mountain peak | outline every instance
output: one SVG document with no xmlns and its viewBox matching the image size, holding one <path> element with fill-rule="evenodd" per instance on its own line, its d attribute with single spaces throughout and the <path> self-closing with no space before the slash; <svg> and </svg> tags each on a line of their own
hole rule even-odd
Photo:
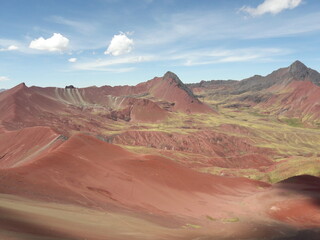
<svg viewBox="0 0 320 240">
<path fill-rule="evenodd" d="M 301 62 L 297 60 L 298 61 L 296 61 L 289 66 L 289 72 L 295 75 L 295 74 L 306 73 L 304 72 L 308 71 L 308 69 L 306 65 L 305 65 Z"/>
<path fill-rule="evenodd" d="M 296 80 L 300 81 L 304 81 L 306 80 L 310 81 L 319 86 L 320 86 L 320 76 L 319 72 L 316 71 L 310 68 L 309 68 L 301 62 L 300 61 L 296 61 L 288 67 L 288 71 L 291 76 L 292 77 Z"/>
<path fill-rule="evenodd" d="M 16 92 L 21 91 L 29 88 L 25 85 L 24 81 L 23 83 L 21 83 L 17 85 L 11 89 L 11 92 Z"/>
<path fill-rule="evenodd" d="M 163 77 L 163 80 L 169 81 L 168 80 L 172 82 L 170 83 L 175 83 L 176 85 L 177 86 L 182 89 L 186 92 L 187 92 L 188 95 L 194 98 L 195 98 L 194 94 L 193 93 L 179 78 L 176 74 L 170 71 L 168 71 L 168 73 L 167 71 Z"/>
<path fill-rule="evenodd" d="M 164 74 L 163 78 L 166 79 L 171 79 L 178 83 L 182 82 L 176 74 L 170 71 L 168 71 Z"/>
<path fill-rule="evenodd" d="M 23 82 L 18 85 L 19 86 L 22 88 L 26 88 L 27 87 L 25 83 Z"/>
</svg>

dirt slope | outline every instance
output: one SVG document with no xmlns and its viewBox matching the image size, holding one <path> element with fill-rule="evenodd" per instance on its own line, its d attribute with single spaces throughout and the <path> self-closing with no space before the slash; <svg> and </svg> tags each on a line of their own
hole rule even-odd
<svg viewBox="0 0 320 240">
<path fill-rule="evenodd" d="M 62 139 L 60 135 L 53 131 L 48 127 L 33 127 L 29 128 L 25 128 L 21 130 L 13 131 L 7 131 L 0 134 L 0 168 L 10 168 L 27 164 L 33 161 L 41 156 L 45 155 L 57 147 L 62 143 Z"/>
<path fill-rule="evenodd" d="M 225 178 L 196 172 L 164 158 L 158 156 L 134 154 L 114 145 L 106 143 L 89 136 L 77 134 L 56 149 L 36 161 L 20 167 L 0 171 L 2 176 L 0 192 L 21 195 L 28 197 L 55 200 L 101 207 L 106 207 L 110 204 L 148 213 L 187 217 L 204 218 L 209 213 L 216 217 L 226 214 L 226 209 L 237 211 L 237 207 L 230 204 L 226 205 L 218 199 L 222 197 L 233 199 L 241 198 L 247 194 L 257 191 L 259 186 L 263 187 L 268 185 L 243 178 Z M 218 205 L 220 210 L 216 211 Z"/>
</svg>

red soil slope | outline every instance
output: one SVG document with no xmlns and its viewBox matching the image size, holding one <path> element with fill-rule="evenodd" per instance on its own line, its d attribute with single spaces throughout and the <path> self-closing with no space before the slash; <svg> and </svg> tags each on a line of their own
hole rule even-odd
<svg viewBox="0 0 320 240">
<path fill-rule="evenodd" d="M 320 228 L 320 212 L 319 203 L 318 203 L 311 199 L 306 199 L 300 198 L 302 199 L 293 199 L 280 202 L 274 204 L 272 208 L 270 209 L 269 213 L 271 217 L 280 221 L 288 223 L 297 227 L 308 228 Z"/>
<path fill-rule="evenodd" d="M 11 89 L 4 92 L 0 93 L 0 113 L 1 111 L 0 119 L 0 123 L 13 123 L 17 124 L 30 123 L 39 121 L 38 119 L 46 113 L 54 112 L 56 113 L 60 111 L 63 105 L 56 101 L 54 101 L 36 93 L 27 87 L 23 83 Z"/>
<path fill-rule="evenodd" d="M 268 212 L 270 216 L 276 219 L 290 224 L 298 227 L 307 228 L 320 228 L 320 179 L 312 176 L 303 175 L 301 176 L 292 177 L 281 182 L 275 185 L 276 189 L 292 193 L 286 197 L 286 199 L 279 201 L 275 202 Z"/>
<path fill-rule="evenodd" d="M 160 101 L 165 101 L 171 103 L 174 105 L 172 109 L 176 111 L 180 111 L 190 113 L 214 113 L 215 111 L 208 106 L 199 101 L 193 94 L 191 90 L 187 88 L 174 73 L 168 72 L 162 77 L 157 77 L 151 80 L 139 84 L 135 86 L 117 86 L 113 87 L 109 86 L 97 87 L 92 87 L 80 89 L 68 89 L 48 88 L 44 89 L 36 87 L 32 89 L 40 94 L 48 96 L 53 99 L 58 99 L 64 103 L 75 104 L 99 104 L 104 105 L 109 101 L 108 96 L 121 97 L 139 98 L 145 96 L 151 97 L 155 102 Z"/>
<path fill-rule="evenodd" d="M 21 130 L 0 133 L 0 168 L 9 168 L 23 165 L 29 163 L 33 161 L 37 158 L 46 154 L 51 151 L 63 142 L 58 140 L 59 135 L 47 127 L 32 127 L 30 128 L 25 128 Z"/>
<path fill-rule="evenodd" d="M 293 117 L 304 118 L 307 120 L 315 120 L 320 118 L 320 87 L 309 81 L 293 81 L 287 85 L 282 85 L 274 86 L 266 91 L 274 93 L 274 96 L 269 99 L 265 102 L 258 105 L 259 107 L 264 108 L 274 109 L 278 115 L 282 115 L 288 117 Z"/>
<path fill-rule="evenodd" d="M 96 93 L 97 97 L 97 101 L 95 102 L 82 96 L 81 91 L 77 89 L 42 88 L 34 87 L 28 88 L 23 83 L 14 88 L 4 92 L 0 93 L 0 122 L 7 130 L 16 130 L 24 127 L 39 126 L 49 126 L 58 131 L 67 133 L 71 130 L 78 130 L 79 120 L 84 119 L 82 123 L 86 125 L 83 130 L 89 130 L 93 128 L 98 128 L 107 120 L 119 120 L 145 122 L 154 122 L 161 121 L 168 117 L 169 112 L 160 107 L 152 101 L 147 99 L 143 99 L 126 97 L 116 97 L 103 95 L 104 100 L 99 96 L 99 92 Z M 87 119 L 96 119 L 100 115 L 104 120 L 100 124 L 95 121 L 91 124 Z"/>
<path fill-rule="evenodd" d="M 215 111 L 205 104 L 201 102 L 193 95 L 192 91 L 187 88 L 175 74 L 168 72 L 161 78 L 155 78 L 152 80 L 152 86 L 150 89 L 150 93 L 154 96 L 160 99 L 175 103 L 174 108 L 175 110 L 184 112 L 189 113 L 214 113 Z"/>
<path fill-rule="evenodd" d="M 201 161 L 203 166 L 216 166 L 228 168 L 257 168 L 263 166 L 271 166 L 273 163 L 267 156 L 273 153 L 268 149 L 262 148 L 254 146 L 254 143 L 249 138 L 232 136 L 225 134 L 212 131 L 199 131 L 192 134 L 188 134 L 170 133 L 154 131 L 128 131 L 121 134 L 114 136 L 110 139 L 113 143 L 134 146 L 147 146 L 159 149 L 171 151 L 179 151 L 200 154 L 211 158 L 206 163 Z"/>
<path fill-rule="evenodd" d="M 174 104 L 173 110 L 185 112 L 190 113 L 215 113 L 215 111 L 205 104 L 204 104 L 196 98 L 188 87 L 182 83 L 178 76 L 171 72 L 167 72 L 163 77 L 156 77 L 153 79 L 146 82 L 141 83 L 135 86 L 118 86 L 114 87 L 106 86 L 100 88 L 103 93 L 107 95 L 120 96 L 138 96 L 149 95 L 157 99 L 169 102 Z M 86 96 L 90 96 L 90 98 L 93 98 L 93 88 L 85 89 L 86 93 L 87 91 Z"/>
<path fill-rule="evenodd" d="M 242 178 L 228 178 L 199 173 L 164 158 L 157 156 L 133 154 L 117 146 L 106 143 L 89 136 L 77 134 L 53 151 L 31 163 L 27 165 L 16 168 L 0 170 L 1 181 L 0 192 L 5 193 L 21 195 L 28 197 L 54 200 L 62 202 L 78 203 L 83 205 L 106 208 L 113 206 L 124 207 L 137 212 L 152 213 L 158 215 L 203 218 L 207 215 L 221 217 L 228 215 L 227 212 L 233 211 L 237 212 L 242 211 L 237 206 L 239 199 L 268 185 L 263 183 Z M 230 200 L 229 202 L 221 201 L 221 198 Z M 233 205 L 232 200 L 237 204 Z"/>
<path fill-rule="evenodd" d="M 151 101 L 146 99 L 139 99 L 133 102 L 131 109 L 131 113 L 130 116 L 132 121 L 141 122 L 153 122 L 153 123 L 164 120 L 168 116 L 168 112 L 167 112 L 158 106 L 158 105 Z"/>
<path fill-rule="evenodd" d="M 181 81 L 175 74 L 168 72 L 161 78 L 155 78 L 147 82 L 141 83 L 135 86 L 120 86 L 114 87 L 106 86 L 98 88 L 94 87 L 79 89 L 76 88 L 68 89 L 31 87 L 29 88 L 21 84 L 12 89 L 0 93 L 0 124 L 11 130 L 19 129 L 26 127 L 41 125 L 51 126 L 55 129 L 63 129 L 68 119 L 64 119 L 64 116 L 74 117 L 93 114 L 92 119 L 98 115 L 105 116 L 110 119 L 115 120 L 146 122 L 155 122 L 164 120 L 168 115 L 170 111 L 179 111 L 189 113 L 214 113 L 215 111 L 208 106 L 199 101 L 193 94 Z M 70 129 L 77 130 L 75 126 Z M 89 129 L 95 126 L 87 127 Z"/>
</svg>

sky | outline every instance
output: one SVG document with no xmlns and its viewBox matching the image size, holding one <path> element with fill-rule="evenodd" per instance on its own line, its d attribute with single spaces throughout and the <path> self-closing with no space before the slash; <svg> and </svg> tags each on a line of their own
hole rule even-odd
<svg viewBox="0 0 320 240">
<path fill-rule="evenodd" d="M 175 72 L 183 82 L 188 83 L 209 80 L 229 79 L 240 80 L 257 74 L 265 75 L 279 68 L 288 66 L 297 59 L 320 72 L 320 0 L 162 0 L 0 0 L 0 88 L 10 88 L 22 82 L 29 86 L 35 85 L 45 87 L 50 86 L 61 87 L 72 84 L 76 87 L 111 85 L 134 85 L 157 76 L 162 76 L 168 71 Z"/>
</svg>

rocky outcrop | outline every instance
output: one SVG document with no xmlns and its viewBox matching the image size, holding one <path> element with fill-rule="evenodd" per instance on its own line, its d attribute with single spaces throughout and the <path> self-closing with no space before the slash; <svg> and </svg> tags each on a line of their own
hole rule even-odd
<svg viewBox="0 0 320 240">
<path fill-rule="evenodd" d="M 69 85 L 64 88 L 66 89 L 74 89 L 76 88 L 72 85 Z"/>
</svg>

